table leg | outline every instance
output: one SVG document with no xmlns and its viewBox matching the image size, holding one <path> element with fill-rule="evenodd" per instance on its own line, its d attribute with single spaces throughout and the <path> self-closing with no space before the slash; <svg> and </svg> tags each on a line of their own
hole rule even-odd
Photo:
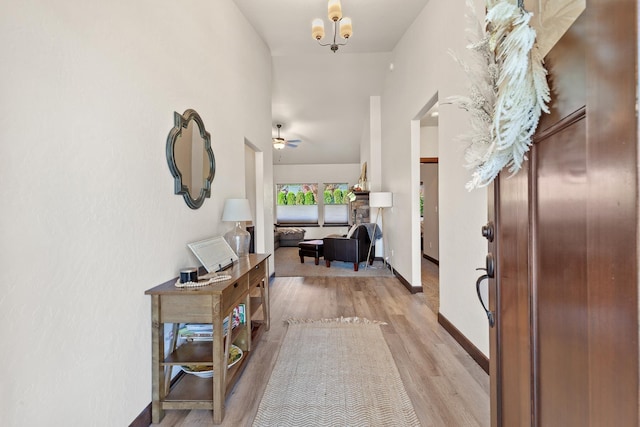
<svg viewBox="0 0 640 427">
<path fill-rule="evenodd" d="M 164 356 L 164 326 L 160 321 L 160 305 L 159 296 L 153 294 L 152 299 L 152 422 L 155 424 L 160 423 L 164 415 L 161 402 L 166 395 L 164 369 L 161 365 L 161 360 Z"/>
<path fill-rule="evenodd" d="M 264 264 L 265 262 L 265 276 L 261 286 L 262 305 L 265 324 L 265 330 L 269 331 L 270 327 L 270 314 L 269 291 L 269 277 L 268 264 L 265 259 Z"/>
<path fill-rule="evenodd" d="M 214 375 L 213 376 L 213 420 L 214 424 L 220 424 L 224 417 L 224 411 L 225 389 L 223 367 L 224 369 L 224 362 L 220 356 L 224 354 L 223 342 L 224 340 L 223 323 L 223 319 L 221 311 L 221 304 L 218 299 L 213 305 L 212 315 L 213 323 L 213 351 L 212 355 Z"/>
</svg>

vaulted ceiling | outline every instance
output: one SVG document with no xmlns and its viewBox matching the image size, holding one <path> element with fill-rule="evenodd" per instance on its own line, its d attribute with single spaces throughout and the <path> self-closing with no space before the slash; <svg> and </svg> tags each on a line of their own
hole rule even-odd
<svg viewBox="0 0 640 427">
<path fill-rule="evenodd" d="M 327 47 L 322 47 L 311 37 L 311 24 L 314 18 L 323 18 L 326 34 L 323 44 L 332 37 L 332 27 L 327 16 L 327 0 L 233 0 L 268 46 L 273 58 L 272 106 L 273 126 L 272 133 L 276 135 L 276 123 L 282 123 L 281 136 L 287 139 L 302 139 L 297 148 L 286 147 L 282 150 L 274 150 L 274 164 L 307 164 L 360 163 L 360 144 L 365 126 L 368 126 L 369 96 L 380 95 L 392 58 L 391 52 L 407 29 L 429 0 L 341 0 L 343 16 L 352 18 L 353 34 L 346 46 L 341 46 L 335 54 Z"/>
</svg>

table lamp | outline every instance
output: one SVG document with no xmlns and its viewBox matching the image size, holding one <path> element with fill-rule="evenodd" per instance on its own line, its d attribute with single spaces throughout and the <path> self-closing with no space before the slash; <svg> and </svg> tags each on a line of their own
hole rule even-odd
<svg viewBox="0 0 640 427">
<path fill-rule="evenodd" d="M 252 216 L 248 199 L 226 199 L 225 202 L 222 217 L 222 221 L 229 222 L 235 222 L 235 227 L 224 235 L 225 239 L 235 253 L 240 257 L 249 255 L 250 233 L 242 227 L 241 222 L 246 221 L 252 221 Z"/>
</svg>

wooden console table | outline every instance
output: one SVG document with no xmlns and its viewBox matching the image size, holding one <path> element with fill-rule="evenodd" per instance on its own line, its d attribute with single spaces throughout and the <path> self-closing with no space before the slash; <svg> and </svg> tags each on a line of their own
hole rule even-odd
<svg viewBox="0 0 640 427">
<path fill-rule="evenodd" d="M 250 356 L 261 331 L 269 329 L 268 254 L 251 254 L 247 257 L 243 257 L 224 273 L 231 275 L 231 279 L 205 286 L 192 288 L 176 288 L 174 279 L 146 291 L 152 300 L 152 423 L 159 423 L 163 417 L 165 409 L 212 409 L 214 423 L 220 424 L 224 417 L 224 404 L 226 395 L 240 375 Z M 189 342 L 177 347 L 177 333 L 179 323 L 211 323 L 213 327 L 213 342 Z M 171 384 L 170 374 L 173 367 L 182 365 L 197 365 L 212 366 L 214 373 L 213 378 L 201 378 L 181 372 Z M 246 322 L 229 331 L 230 337 L 225 337 L 223 331 L 223 321 L 240 302 L 246 304 Z M 227 365 L 230 343 L 236 344 L 243 352 L 243 358 L 229 369 Z M 170 354 L 165 358 L 164 323 L 173 323 L 173 335 L 170 346 Z"/>
</svg>

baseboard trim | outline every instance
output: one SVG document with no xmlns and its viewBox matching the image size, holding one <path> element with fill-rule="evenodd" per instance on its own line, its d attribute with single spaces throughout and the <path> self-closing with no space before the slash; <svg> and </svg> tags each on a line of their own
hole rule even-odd
<svg viewBox="0 0 640 427">
<path fill-rule="evenodd" d="M 128 427 L 149 427 L 152 423 L 152 404 L 150 403 L 134 420 Z"/>
<path fill-rule="evenodd" d="M 423 292 L 423 288 L 422 285 L 418 287 L 414 287 L 400 274 L 399 274 L 397 270 L 393 269 L 392 270 L 397 279 L 404 285 L 407 290 L 413 294 L 421 292 Z M 389 267 L 391 268 L 390 264 Z"/>
<path fill-rule="evenodd" d="M 423 253 L 423 258 L 424 258 L 435 264 L 439 266 L 439 260 L 438 260 L 427 255 Z"/>
<path fill-rule="evenodd" d="M 442 314 L 438 312 L 438 323 L 453 337 L 482 369 L 488 374 L 490 369 L 490 360 L 470 341 Z"/>
</svg>

